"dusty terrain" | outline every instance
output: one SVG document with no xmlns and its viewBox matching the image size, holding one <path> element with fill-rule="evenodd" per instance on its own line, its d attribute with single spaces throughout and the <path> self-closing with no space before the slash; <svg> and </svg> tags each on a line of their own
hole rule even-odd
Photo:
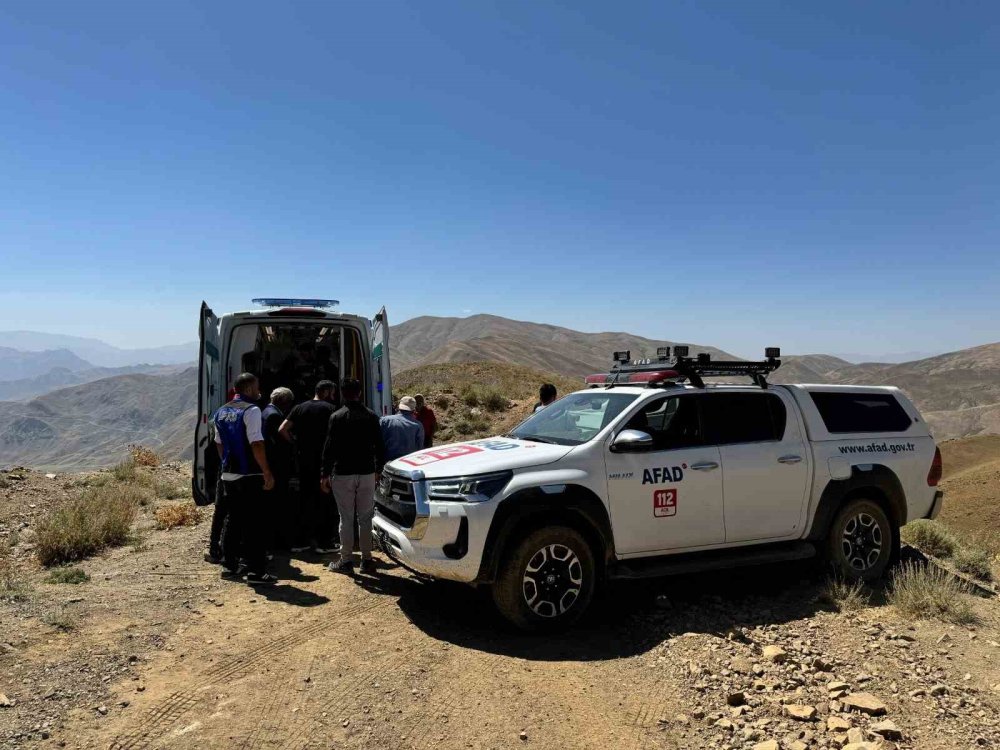
<svg viewBox="0 0 1000 750">
<path fill-rule="evenodd" d="M 870 730 L 888 718 L 900 731 L 883 730 L 902 748 L 996 747 L 1000 742 L 1000 606 L 996 600 L 973 599 L 979 623 L 968 626 L 904 619 L 876 593 L 858 612 L 838 612 L 825 596 L 822 578 L 801 566 L 782 566 L 611 588 L 582 625 L 564 636 L 540 638 L 510 632 L 483 595 L 465 587 L 424 582 L 384 561 L 377 575 L 349 578 L 325 572 L 318 557 L 273 561 L 281 584 L 261 590 L 218 579 L 218 568 L 202 561 L 210 524 L 156 532 L 147 507 L 139 523 L 142 541 L 82 562 L 91 580 L 78 585 L 50 584 L 32 556 L 31 527 L 48 506 L 75 491 L 80 478 L 19 471 L 0 484 L 0 542 L 13 544 L 14 560 L 31 593 L 19 600 L 0 601 L 0 695 L 0 746 L 92 748 L 508 748 L 525 746 L 579 748 L 750 748 L 773 739 L 782 748 L 836 747 L 877 737 Z M 885 707 L 884 717 L 849 711 L 847 702 L 861 691 Z M 174 463 L 156 471 L 166 483 L 186 481 L 187 466 Z M 991 454 L 978 448 L 963 451 L 973 469 Z"/>
</svg>

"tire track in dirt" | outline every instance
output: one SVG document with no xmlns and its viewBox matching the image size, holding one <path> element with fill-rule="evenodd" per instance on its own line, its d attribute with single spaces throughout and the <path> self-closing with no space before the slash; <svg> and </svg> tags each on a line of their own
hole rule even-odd
<svg viewBox="0 0 1000 750">
<path fill-rule="evenodd" d="M 336 630 L 339 624 L 348 622 L 351 617 L 385 606 L 386 601 L 358 602 L 341 611 L 338 620 L 319 619 L 273 640 L 250 645 L 240 653 L 224 659 L 203 672 L 200 678 L 185 690 L 178 691 L 150 709 L 143 716 L 127 733 L 116 738 L 111 746 L 117 750 L 143 750 L 166 733 L 183 716 L 197 705 L 204 690 L 215 685 L 240 679 L 248 675 L 255 667 L 313 639 L 326 632 Z"/>
</svg>

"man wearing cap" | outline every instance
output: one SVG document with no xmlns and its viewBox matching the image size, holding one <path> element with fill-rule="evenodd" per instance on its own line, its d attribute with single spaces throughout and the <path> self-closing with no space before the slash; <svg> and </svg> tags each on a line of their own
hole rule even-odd
<svg viewBox="0 0 1000 750">
<path fill-rule="evenodd" d="M 425 436 L 424 429 L 416 415 L 417 404 L 414 398 L 410 396 L 404 396 L 399 401 L 397 413 L 391 416 L 381 417 L 380 426 L 385 448 L 385 463 L 423 449 Z"/>
</svg>

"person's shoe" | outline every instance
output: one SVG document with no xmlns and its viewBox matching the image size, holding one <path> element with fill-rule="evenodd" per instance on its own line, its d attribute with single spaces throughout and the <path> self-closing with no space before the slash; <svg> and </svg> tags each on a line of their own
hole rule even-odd
<svg viewBox="0 0 1000 750">
<path fill-rule="evenodd" d="M 352 561 L 348 560 L 341 560 L 336 562 L 332 562 L 328 565 L 328 569 L 330 572 L 347 574 L 348 575 L 352 575 L 354 571 L 354 565 Z"/>
<path fill-rule="evenodd" d="M 244 579 L 248 584 L 272 584 L 276 583 L 278 579 L 274 576 L 268 573 L 259 573 L 249 572 Z"/>
<path fill-rule="evenodd" d="M 223 567 L 221 572 L 220 577 L 227 580 L 236 579 L 240 577 L 239 571 L 231 568 L 227 567 L 223 564 Z"/>
<path fill-rule="evenodd" d="M 373 574 L 377 572 L 377 565 L 374 559 L 369 558 L 362 560 L 360 567 L 360 571 L 363 573 Z"/>
<path fill-rule="evenodd" d="M 204 560 L 209 563 L 219 565 L 223 564 L 223 560 L 221 556 L 216 556 L 209 552 L 204 555 Z"/>
</svg>

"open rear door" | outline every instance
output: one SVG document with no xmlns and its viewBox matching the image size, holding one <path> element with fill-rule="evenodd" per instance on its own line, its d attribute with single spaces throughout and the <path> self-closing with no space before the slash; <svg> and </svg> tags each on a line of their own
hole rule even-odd
<svg viewBox="0 0 1000 750">
<path fill-rule="evenodd" d="M 197 505 L 207 505 L 214 502 L 219 468 L 219 460 L 210 421 L 222 395 L 219 391 L 221 367 L 219 320 L 204 301 L 201 306 L 199 321 L 199 337 L 200 341 L 198 395 L 198 420 L 195 431 L 192 486 L 194 500 Z"/>
<path fill-rule="evenodd" d="M 374 383 L 371 408 L 378 414 L 382 416 L 391 414 L 393 407 L 392 398 L 389 347 L 389 326 L 384 306 L 376 315 L 372 322 L 371 333 L 371 351 L 372 365 L 371 370 Z"/>
</svg>

